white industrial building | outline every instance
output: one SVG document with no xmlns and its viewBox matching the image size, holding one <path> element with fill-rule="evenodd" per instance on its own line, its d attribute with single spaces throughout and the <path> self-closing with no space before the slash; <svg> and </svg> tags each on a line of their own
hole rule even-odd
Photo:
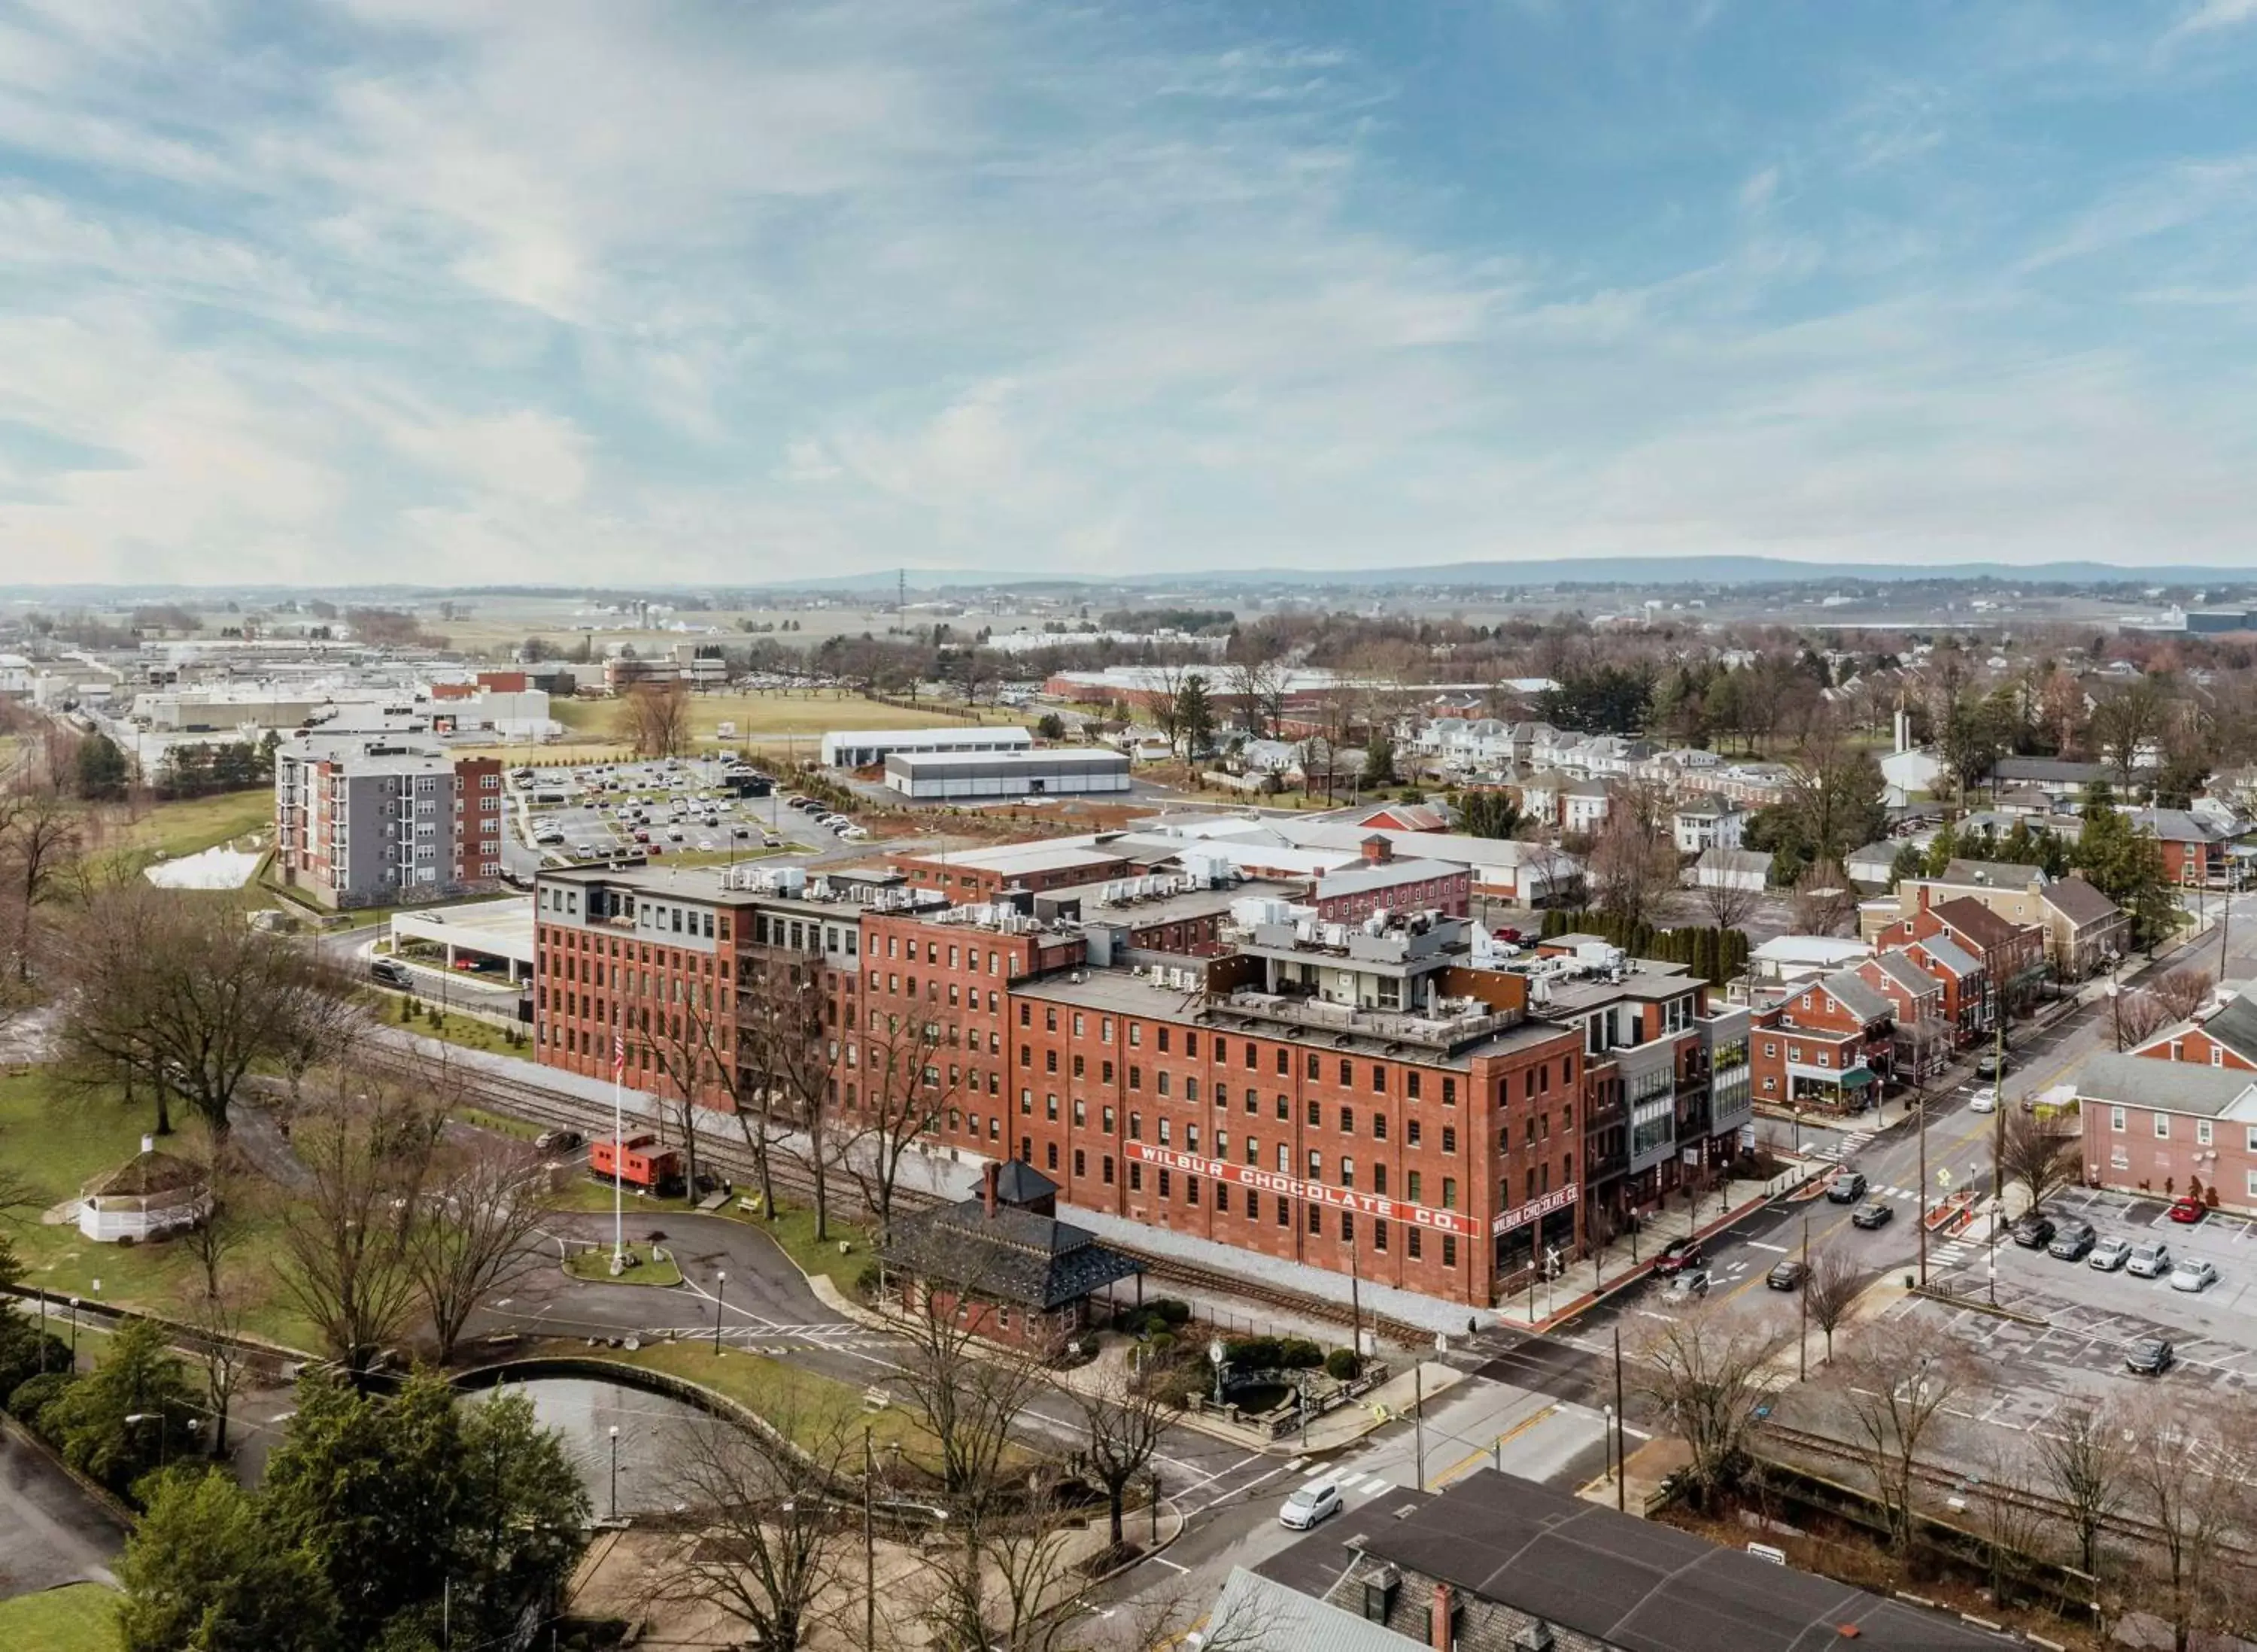
<svg viewBox="0 0 2257 1652">
<path fill-rule="evenodd" d="M 958 724 L 946 727 L 882 731 L 827 731 L 822 739 L 821 761 L 826 766 L 862 767 L 886 762 L 895 753 L 972 753 L 1025 752 L 1034 746 L 1033 736 L 1025 726 Z"/>
<path fill-rule="evenodd" d="M 915 801 L 973 801 L 1031 795 L 1083 795 L 1127 793 L 1130 790 L 1129 759 L 1122 752 L 1086 748 L 1051 748 L 1020 752 L 895 752 L 885 759 L 887 786 Z"/>
</svg>

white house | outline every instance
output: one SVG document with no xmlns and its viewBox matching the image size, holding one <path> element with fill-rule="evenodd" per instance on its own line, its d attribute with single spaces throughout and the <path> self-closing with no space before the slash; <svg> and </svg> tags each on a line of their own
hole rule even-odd
<svg viewBox="0 0 2257 1652">
<path fill-rule="evenodd" d="M 1575 783 L 1567 787 L 1561 796 L 1562 830 L 1568 832 L 1595 833 L 1606 819 L 1610 801 L 1610 788 L 1603 780 L 1593 780 Z"/>
<path fill-rule="evenodd" d="M 1673 814 L 1673 833 L 1676 849 L 1681 854 L 1696 855 L 1713 848 L 1737 850 L 1742 846 L 1746 815 L 1731 801 L 1712 795 L 1695 798 L 1679 806 Z"/>
</svg>

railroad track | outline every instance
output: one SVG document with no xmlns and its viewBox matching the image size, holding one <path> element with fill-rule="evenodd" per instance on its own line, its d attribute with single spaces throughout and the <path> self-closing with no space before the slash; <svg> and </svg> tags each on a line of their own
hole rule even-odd
<svg viewBox="0 0 2257 1652">
<path fill-rule="evenodd" d="M 450 1068 L 468 1103 L 487 1112 L 547 1127 L 569 1127 L 593 1136 L 611 1128 L 611 1108 L 599 1102 L 582 1099 L 538 1083 L 464 1066 Z M 1110 1240 L 1114 1248 L 1136 1260 L 1152 1279 L 1272 1309 L 1282 1314 L 1348 1328 L 1357 1317 L 1345 1305 Z M 741 1142 L 718 1132 L 698 1135 L 698 1164 L 724 1172 L 740 1183 L 757 1176 L 755 1155 Z M 416 1057 L 377 1044 L 355 1057 L 360 1065 L 389 1077 L 407 1079 L 428 1078 L 428 1065 Z M 1367 1309 L 1360 1324 L 1375 1333 L 1412 1347 L 1431 1343 L 1431 1331 Z M 813 1196 L 813 1178 L 787 1154 L 771 1153 L 769 1178 L 780 1189 L 803 1198 Z M 894 1193 L 896 1205 L 913 1211 L 941 1203 L 937 1195 L 901 1187 Z M 853 1183 L 834 1182 L 831 1192 L 853 1197 Z"/>
</svg>

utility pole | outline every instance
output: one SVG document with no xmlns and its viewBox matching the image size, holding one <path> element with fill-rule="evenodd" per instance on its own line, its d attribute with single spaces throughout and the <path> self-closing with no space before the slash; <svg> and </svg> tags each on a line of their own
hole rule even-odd
<svg viewBox="0 0 2257 1652">
<path fill-rule="evenodd" d="M 1423 1359 L 1414 1362 L 1413 1373 L 1414 1385 L 1414 1451 L 1418 1488 L 1423 1493 L 1426 1489 L 1423 1421 Z"/>
<path fill-rule="evenodd" d="M 1355 1355 L 1359 1370 L 1362 1355 L 1361 1332 L 1360 1298 L 1360 1254 L 1355 1242 L 1352 1240 L 1350 1245 L 1352 1324 L 1352 1350 Z"/>
<path fill-rule="evenodd" d="M 1807 1380 L 1808 1307 L 1808 1286 L 1810 1276 L 1809 1253 L 1809 1219 L 1807 1213 L 1803 1216 L 1801 1255 L 1803 1276 L 1798 1292 L 1799 1324 L 1798 1354 L 1798 1380 Z"/>
<path fill-rule="evenodd" d="M 1990 1238 L 1989 1301 L 1996 1305 L 1996 1260 L 1999 1230 L 2004 1219 L 2005 1173 L 2004 1161 L 2006 1106 L 2003 1091 L 2006 1066 L 2004 1056 L 2005 1006 L 2001 996 L 1998 1021 L 1994 1032 L 1994 1063 L 1995 1068 L 1993 1121 L 1993 1216 Z"/>
<path fill-rule="evenodd" d="M 1925 1110 L 1926 1091 L 1925 1075 L 1917 1070 L 1921 1051 L 1916 1045 L 1914 1053 L 1919 1164 L 1918 1232 L 1919 1281 L 1922 1289 L 1928 1287 L 1928 1175 Z"/>
<path fill-rule="evenodd" d="M 1617 1511 L 1626 1510 L 1626 1465 L 1624 1458 L 1624 1380 L 1619 1326 L 1618 1323 L 1612 1329 L 1615 1391 L 1615 1441 Z"/>
<path fill-rule="evenodd" d="M 871 1426 L 866 1423 L 864 1430 L 863 1538 L 865 1555 L 865 1648 L 876 1647 L 874 1633 L 874 1544 L 873 1511 L 873 1484 L 874 1465 Z"/>
</svg>

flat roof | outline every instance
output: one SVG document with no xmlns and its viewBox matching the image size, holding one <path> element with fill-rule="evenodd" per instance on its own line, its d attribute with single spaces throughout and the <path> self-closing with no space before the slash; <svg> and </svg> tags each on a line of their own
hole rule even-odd
<svg viewBox="0 0 2257 1652">
<path fill-rule="evenodd" d="M 1007 876 L 1035 872 L 1124 864 L 1126 857 L 1117 852 L 1089 847 L 1086 842 L 1055 844 L 1037 841 L 957 851 L 903 851 L 897 857 L 935 864 L 944 864 L 953 869 L 983 871 Z"/>
<path fill-rule="evenodd" d="M 1418 859 L 1353 865 L 1320 877 L 1315 890 L 1320 899 L 1338 899 L 1370 890 L 1395 887 L 1404 884 L 1467 876 L 1468 869 L 1463 864 L 1429 859 Z"/>
<path fill-rule="evenodd" d="M 937 727 L 906 729 L 826 731 L 822 738 L 831 744 L 867 745 L 895 745 L 921 741 L 948 745 L 985 740 L 1030 745 L 1034 738 L 1030 731 L 1015 724 L 954 724 Z"/>
<path fill-rule="evenodd" d="M 887 769 L 913 773 L 922 771 L 997 767 L 1010 768 L 1076 767 L 1127 769 L 1130 761 L 1125 753 L 1089 749 L 1051 748 L 999 751 L 895 752 L 888 754 Z"/>
<path fill-rule="evenodd" d="M 395 939 L 403 935 L 442 944 L 449 942 L 532 966 L 534 961 L 534 898 L 521 897 L 396 912 L 389 926 Z"/>
</svg>

